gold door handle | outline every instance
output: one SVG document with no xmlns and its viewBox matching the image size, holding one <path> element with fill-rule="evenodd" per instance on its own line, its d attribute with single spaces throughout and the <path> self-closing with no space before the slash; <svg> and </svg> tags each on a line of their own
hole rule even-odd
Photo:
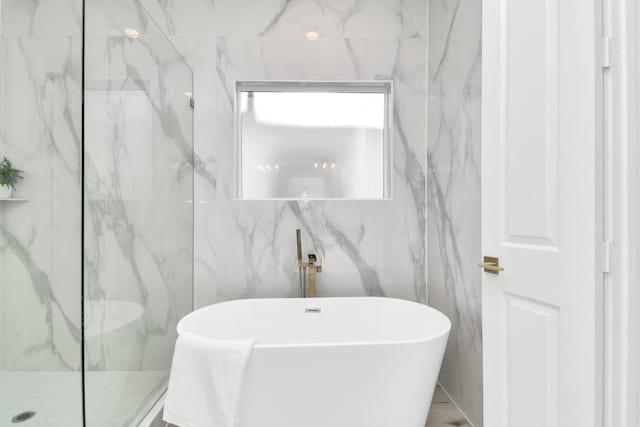
<svg viewBox="0 0 640 427">
<path fill-rule="evenodd" d="M 477 265 L 480 267 L 487 273 L 498 274 L 505 269 L 499 265 L 499 257 L 492 257 L 484 256 L 484 262 Z"/>
</svg>

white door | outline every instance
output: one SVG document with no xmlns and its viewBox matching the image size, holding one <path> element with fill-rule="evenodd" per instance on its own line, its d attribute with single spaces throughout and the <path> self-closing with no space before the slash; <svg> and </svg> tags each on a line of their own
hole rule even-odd
<svg viewBox="0 0 640 427">
<path fill-rule="evenodd" d="M 505 269 L 499 274 L 483 273 L 483 315 L 485 427 L 589 427 L 598 425 L 600 364 L 598 349 L 599 324 L 596 262 L 597 220 L 597 152 L 600 139 L 600 64 L 595 53 L 600 29 L 596 0 L 484 0 L 483 31 L 482 245 L 484 256 L 499 257 L 499 264 Z"/>
</svg>

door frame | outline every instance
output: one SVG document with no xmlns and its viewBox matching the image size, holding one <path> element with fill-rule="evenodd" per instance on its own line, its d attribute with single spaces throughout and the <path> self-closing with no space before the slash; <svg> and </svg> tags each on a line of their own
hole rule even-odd
<svg viewBox="0 0 640 427">
<path fill-rule="evenodd" d="M 604 346 L 604 427 L 633 427 L 640 423 L 640 410 L 638 406 L 640 394 L 640 328 L 638 324 L 640 320 L 640 292 L 637 288 L 640 277 L 640 269 L 635 265 L 640 255 L 640 175 L 637 171 L 640 166 L 640 149 L 637 145 L 640 134 L 640 86 L 640 77 L 635 78 L 640 71 L 640 59 L 637 54 L 640 44 L 636 40 L 640 41 L 640 7 L 635 0 L 606 0 L 605 5 L 605 25 L 609 28 L 612 39 L 611 58 L 611 68 L 607 77 L 610 89 L 605 98 L 608 111 L 609 132 L 605 132 L 606 159 L 604 197 L 605 222 L 612 245 L 611 270 L 605 277 L 604 308 L 605 339 Z"/>
</svg>

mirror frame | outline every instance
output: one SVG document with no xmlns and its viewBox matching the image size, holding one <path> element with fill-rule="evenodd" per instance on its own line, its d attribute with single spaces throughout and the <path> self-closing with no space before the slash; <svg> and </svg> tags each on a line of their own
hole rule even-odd
<svg viewBox="0 0 640 427">
<path fill-rule="evenodd" d="M 279 80 L 236 80 L 234 96 L 234 154 L 235 200 L 257 200 L 261 201 L 272 200 L 294 200 L 307 201 L 314 200 L 337 201 L 342 200 L 365 201 L 377 201 L 392 200 L 393 178 L 393 137 L 394 133 L 393 112 L 394 103 L 393 80 L 373 80 L 369 81 L 361 80 L 354 81 L 344 80 L 329 81 Z M 242 198 L 242 120 L 240 104 L 240 97 L 242 92 L 318 92 L 341 93 L 379 93 L 385 95 L 385 126 L 383 132 L 383 155 L 384 159 L 383 176 L 383 196 L 379 198 L 318 198 L 314 197 L 302 198 L 281 197 L 265 198 Z"/>
</svg>

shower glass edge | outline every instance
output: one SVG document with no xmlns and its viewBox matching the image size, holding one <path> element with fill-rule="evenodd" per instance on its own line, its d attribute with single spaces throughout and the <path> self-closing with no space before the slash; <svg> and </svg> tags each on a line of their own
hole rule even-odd
<svg viewBox="0 0 640 427">
<path fill-rule="evenodd" d="M 175 341 L 177 321 L 193 309 L 193 111 L 192 107 L 193 79 L 192 71 L 167 36 L 139 2 L 128 0 L 85 0 L 84 67 L 84 211 L 83 258 L 84 330 L 84 401 L 85 423 L 87 427 L 136 426 L 165 391 Z"/>
</svg>

